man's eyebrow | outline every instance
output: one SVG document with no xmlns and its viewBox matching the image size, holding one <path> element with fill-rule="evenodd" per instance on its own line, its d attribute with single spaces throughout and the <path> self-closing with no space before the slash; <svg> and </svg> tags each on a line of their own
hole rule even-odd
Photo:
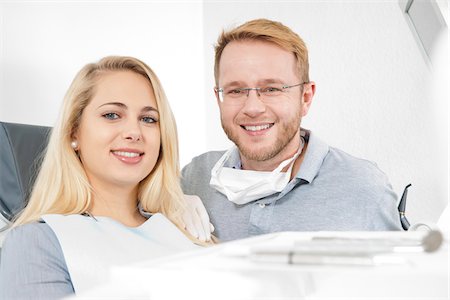
<svg viewBox="0 0 450 300">
<path fill-rule="evenodd" d="M 278 78 L 266 78 L 268 79 L 264 79 L 258 80 L 258 85 L 272 84 L 275 83 L 285 84 L 286 83 L 282 80 Z M 246 85 L 245 82 L 241 81 L 234 81 L 227 83 L 222 87 L 239 86 L 244 86 Z"/>
<path fill-rule="evenodd" d="M 233 82 L 229 82 L 223 85 L 223 87 L 236 86 L 241 86 L 245 84 L 241 81 L 231 81 Z"/>
<path fill-rule="evenodd" d="M 265 79 L 258 81 L 260 84 L 267 84 L 276 83 L 280 83 L 284 84 L 285 82 L 283 80 L 276 78 L 268 78 L 270 79 Z"/>
</svg>

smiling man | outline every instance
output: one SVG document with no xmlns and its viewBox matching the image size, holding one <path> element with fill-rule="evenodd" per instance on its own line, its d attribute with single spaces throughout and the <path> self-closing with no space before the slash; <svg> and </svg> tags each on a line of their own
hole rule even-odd
<svg viewBox="0 0 450 300">
<path fill-rule="evenodd" d="M 220 109 L 222 128 L 235 146 L 224 152 L 209 152 L 195 158 L 183 170 L 182 184 L 185 193 L 200 196 L 216 229 L 215 234 L 223 241 L 238 239 L 260 234 L 281 231 L 352 230 L 399 230 L 401 227 L 396 206 L 396 196 L 384 173 L 380 171 L 374 163 L 354 157 L 338 149 L 328 146 L 309 130 L 301 128 L 301 121 L 307 114 L 312 102 L 316 86 L 309 78 L 309 65 L 306 45 L 298 35 L 281 23 L 258 18 L 220 35 L 215 50 L 215 95 Z"/>
</svg>

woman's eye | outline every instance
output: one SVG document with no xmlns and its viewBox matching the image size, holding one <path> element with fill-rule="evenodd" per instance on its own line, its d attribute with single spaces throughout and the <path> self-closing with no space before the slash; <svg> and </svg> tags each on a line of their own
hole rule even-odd
<svg viewBox="0 0 450 300">
<path fill-rule="evenodd" d="M 147 116 L 148 117 L 142 117 L 141 120 L 146 123 L 154 123 L 158 121 L 155 119 L 155 118 Z"/>
<path fill-rule="evenodd" d="M 115 120 L 119 118 L 119 115 L 116 113 L 108 113 L 101 115 L 107 119 L 111 120 Z"/>
</svg>

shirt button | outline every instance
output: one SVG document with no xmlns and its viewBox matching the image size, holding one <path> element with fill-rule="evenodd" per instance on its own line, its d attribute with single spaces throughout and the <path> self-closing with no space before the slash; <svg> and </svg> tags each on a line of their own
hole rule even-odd
<svg viewBox="0 0 450 300">
<path fill-rule="evenodd" d="M 262 208 L 264 208 L 266 205 L 263 203 L 259 203 L 259 207 Z"/>
</svg>

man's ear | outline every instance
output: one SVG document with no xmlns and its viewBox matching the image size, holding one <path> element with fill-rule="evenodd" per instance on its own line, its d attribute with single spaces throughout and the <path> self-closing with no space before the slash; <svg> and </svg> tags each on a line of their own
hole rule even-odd
<svg viewBox="0 0 450 300">
<path fill-rule="evenodd" d="M 219 93 L 215 87 L 214 90 L 214 91 L 217 103 L 220 108 L 220 106 L 221 102 L 219 97 Z"/>
<path fill-rule="evenodd" d="M 315 87 L 315 82 L 311 81 L 311 82 L 304 84 L 303 89 L 302 100 L 301 98 L 302 104 L 302 116 L 306 116 L 312 103 L 315 92 L 316 86 Z"/>
</svg>

